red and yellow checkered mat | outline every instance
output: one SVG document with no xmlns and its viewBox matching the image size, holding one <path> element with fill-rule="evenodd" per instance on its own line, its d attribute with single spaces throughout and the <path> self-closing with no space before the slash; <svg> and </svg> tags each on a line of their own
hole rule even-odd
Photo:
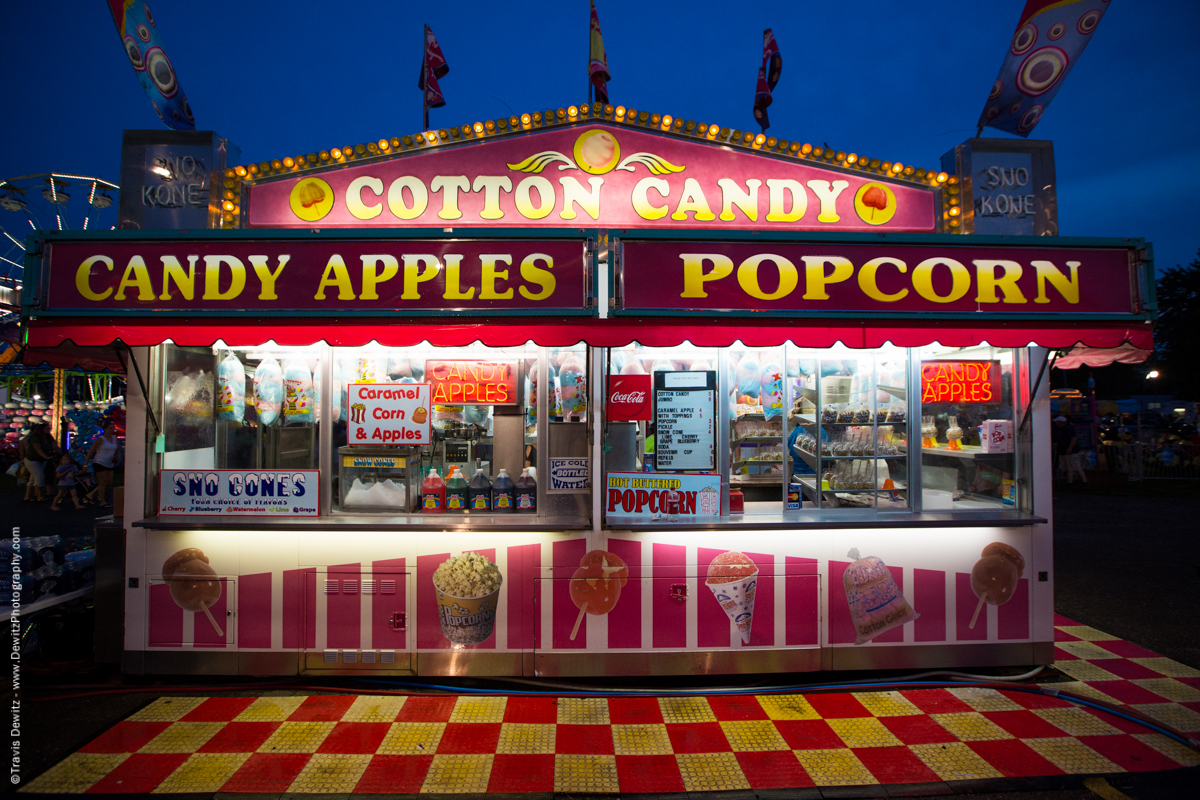
<svg viewBox="0 0 1200 800">
<path fill-rule="evenodd" d="M 943 782 L 978 779 L 1161 770 L 1200 765 L 1200 754 L 1177 741 L 1115 715 L 1045 695 L 977 687 L 893 691 L 693 697 L 578 698 L 477 696 L 383 697 L 379 696 L 161 697 L 23 787 L 26 792 L 85 793 L 258 792 L 265 793 L 668 792 Z M 1200 672 L 1094 629 L 1057 618 L 1058 669 L 1075 680 L 1053 685 L 1063 691 L 1131 708 L 1195 737 L 1200 734 Z"/>
</svg>

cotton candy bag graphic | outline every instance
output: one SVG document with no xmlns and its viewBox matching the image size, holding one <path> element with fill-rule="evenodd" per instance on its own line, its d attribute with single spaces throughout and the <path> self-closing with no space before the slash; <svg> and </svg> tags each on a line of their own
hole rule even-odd
<svg viewBox="0 0 1200 800">
<path fill-rule="evenodd" d="M 283 373 L 277 361 L 272 357 L 268 357 L 260 363 L 255 372 L 253 381 L 255 406 L 260 423 L 266 427 L 276 422 L 279 417 L 282 405 L 283 395 Z"/>
<path fill-rule="evenodd" d="M 245 406 L 245 368 L 235 355 L 230 353 L 218 364 L 218 386 L 217 409 L 219 419 L 240 423 L 244 420 Z"/>
<path fill-rule="evenodd" d="M 848 555 L 853 561 L 845 570 L 843 581 L 852 621 L 856 632 L 855 645 L 864 644 L 882 633 L 917 619 L 920 615 L 915 612 L 901 593 L 889 569 L 878 557 L 861 557 L 856 548 L 849 551 Z"/>
<path fill-rule="evenodd" d="M 758 573 L 758 567 L 744 554 L 734 551 L 728 551 L 717 556 L 708 566 L 706 584 L 737 629 L 744 645 L 750 642 Z"/>
<path fill-rule="evenodd" d="M 293 358 L 287 362 L 283 372 L 283 413 L 288 422 L 314 422 L 314 390 L 312 374 L 303 358 Z"/>
</svg>

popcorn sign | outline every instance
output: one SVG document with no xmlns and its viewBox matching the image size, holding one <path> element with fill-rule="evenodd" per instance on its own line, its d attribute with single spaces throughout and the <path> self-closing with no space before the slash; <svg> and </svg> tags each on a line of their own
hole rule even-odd
<svg viewBox="0 0 1200 800">
<path fill-rule="evenodd" d="M 367 383 L 351 383 L 348 388 L 349 415 L 347 435 L 349 445 L 385 444 L 420 445 L 430 444 L 430 385 L 426 383 L 389 384 Z"/>
</svg>

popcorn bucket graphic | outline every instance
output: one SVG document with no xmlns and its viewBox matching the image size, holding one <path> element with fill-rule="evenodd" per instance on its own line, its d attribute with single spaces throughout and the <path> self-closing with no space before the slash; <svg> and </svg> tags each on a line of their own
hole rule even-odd
<svg viewBox="0 0 1200 800">
<path fill-rule="evenodd" d="M 476 645 L 482 643 L 493 634 L 500 587 L 485 595 L 473 598 L 461 598 L 450 595 L 438 587 L 435 582 L 439 621 L 444 636 L 453 643 L 459 645 Z"/>
<path fill-rule="evenodd" d="M 753 574 L 729 583 L 707 584 L 717 601 L 737 628 L 743 644 L 750 643 L 758 571 L 756 569 Z"/>
<path fill-rule="evenodd" d="M 698 513 L 701 515 L 710 515 L 715 516 L 720 514 L 720 505 L 721 497 L 719 491 L 711 487 L 705 487 L 699 491 Z"/>
</svg>

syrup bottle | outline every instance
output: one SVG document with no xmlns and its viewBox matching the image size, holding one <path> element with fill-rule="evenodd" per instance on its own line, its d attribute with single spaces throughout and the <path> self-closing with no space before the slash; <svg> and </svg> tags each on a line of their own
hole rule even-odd
<svg viewBox="0 0 1200 800">
<path fill-rule="evenodd" d="M 421 512 L 426 513 L 446 513 L 446 485 L 444 481 L 435 469 L 431 468 L 427 477 L 421 486 Z"/>
<path fill-rule="evenodd" d="M 492 482 L 489 476 L 483 472 L 481 465 L 481 459 L 476 459 L 475 473 L 468 485 L 468 510 L 473 512 L 488 513 L 492 510 Z"/>
</svg>

